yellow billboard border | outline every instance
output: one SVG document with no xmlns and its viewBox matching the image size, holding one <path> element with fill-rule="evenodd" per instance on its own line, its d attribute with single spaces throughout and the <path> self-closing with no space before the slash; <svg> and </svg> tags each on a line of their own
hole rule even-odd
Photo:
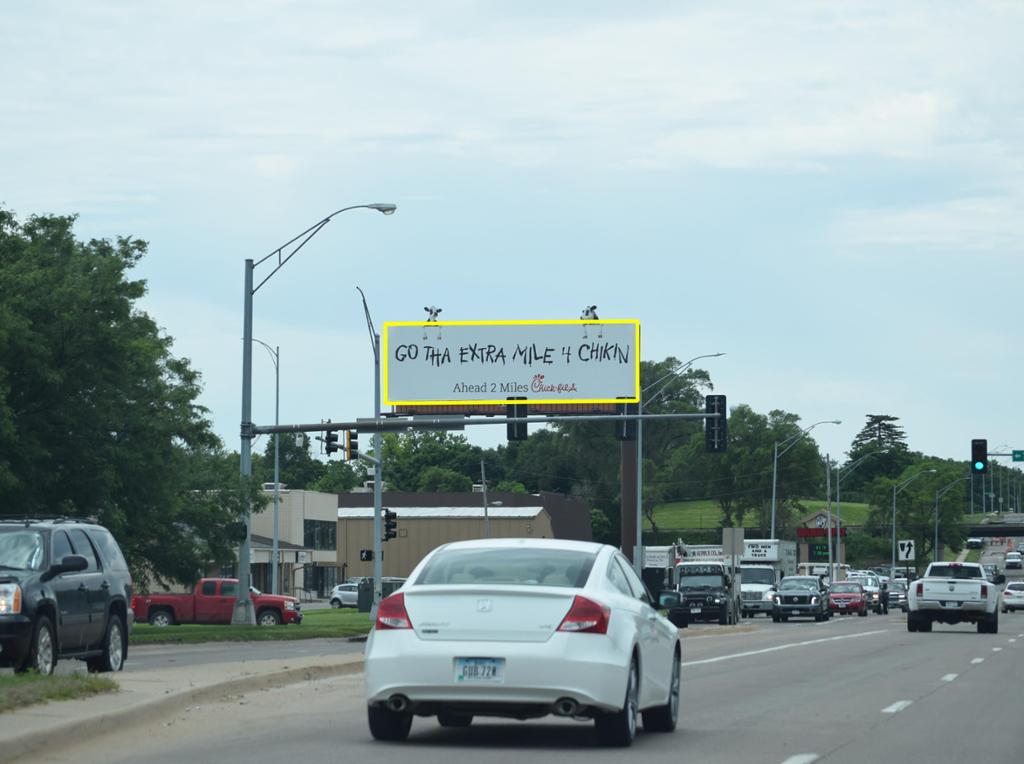
<svg viewBox="0 0 1024 764">
<path fill-rule="evenodd" d="M 479 326 L 539 325 L 565 325 L 590 326 L 633 324 L 636 351 L 635 374 L 635 396 L 626 398 L 601 399 L 528 399 L 525 404 L 555 404 L 572 405 L 579 404 L 638 403 L 640 387 L 640 321 L 636 319 L 609 319 L 589 320 L 553 319 L 544 320 L 437 321 L 433 322 L 421 321 L 397 321 L 384 323 L 381 341 L 383 404 L 389 406 L 436 406 L 509 404 L 509 399 L 466 399 L 431 401 L 393 401 L 388 399 L 388 331 L 390 327 Z"/>
</svg>

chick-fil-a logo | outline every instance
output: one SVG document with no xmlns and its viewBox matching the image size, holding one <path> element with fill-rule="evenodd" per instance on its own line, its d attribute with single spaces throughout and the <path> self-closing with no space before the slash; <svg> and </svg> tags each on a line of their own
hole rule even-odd
<svg viewBox="0 0 1024 764">
<path fill-rule="evenodd" d="M 536 393 L 547 393 L 564 394 L 577 392 L 577 387 L 575 383 L 569 383 L 549 384 L 544 382 L 545 374 L 535 374 L 531 384 L 531 390 Z"/>
</svg>

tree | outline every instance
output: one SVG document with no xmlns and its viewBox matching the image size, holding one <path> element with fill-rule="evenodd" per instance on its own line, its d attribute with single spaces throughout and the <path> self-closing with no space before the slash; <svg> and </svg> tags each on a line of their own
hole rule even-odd
<svg viewBox="0 0 1024 764">
<path fill-rule="evenodd" d="M 902 427 L 897 424 L 899 417 L 883 414 L 866 415 L 867 421 L 861 431 L 855 436 L 847 453 L 849 465 L 862 458 L 865 459 L 857 467 L 843 476 L 843 493 L 853 498 L 860 496 L 866 487 L 879 477 L 894 478 L 905 470 L 915 460 L 907 444 L 905 432 Z"/>
<path fill-rule="evenodd" d="M 470 478 L 454 470 L 438 466 L 430 466 L 423 471 L 417 486 L 417 491 L 428 492 L 467 492 L 472 490 L 472 482 Z"/>
<path fill-rule="evenodd" d="M 309 486 L 309 490 L 331 493 L 344 493 L 361 484 L 365 478 L 365 472 L 357 465 L 353 466 L 343 461 L 331 461 L 326 464 L 320 477 Z"/>
<path fill-rule="evenodd" d="M 479 479 L 482 450 L 469 444 L 464 436 L 443 432 L 412 430 L 400 433 L 388 433 L 383 436 L 382 455 L 384 479 L 390 488 L 401 491 L 434 490 L 420 488 L 423 474 L 430 467 L 444 468 L 464 476 L 469 486 Z M 500 474 L 489 475 L 489 479 L 500 479 Z"/>
<path fill-rule="evenodd" d="M 145 293 L 145 282 L 127 276 L 147 251 L 145 242 L 133 239 L 77 241 L 72 232 L 75 217 L 37 216 L 20 223 L 11 212 L 0 210 L 0 505 L 28 515 L 94 516 L 115 534 L 137 579 L 146 574 L 191 581 L 205 565 L 230 562 L 235 544 L 227 528 L 243 509 L 236 461 L 234 471 L 198 400 L 201 379 L 188 360 L 171 354 L 172 341 L 136 303 Z M 244 488 L 249 499 L 257 502 L 259 494 L 251 483 Z"/>
<path fill-rule="evenodd" d="M 308 436 L 300 433 L 296 436 L 283 434 L 280 439 L 279 462 L 280 482 L 291 489 L 303 490 L 310 489 L 323 475 L 327 465 L 314 459 L 310 451 L 310 440 Z M 258 473 L 254 466 L 253 474 L 259 476 L 260 482 L 273 482 L 275 448 L 273 436 L 269 436 L 264 451 L 263 458 L 260 462 Z"/>
<path fill-rule="evenodd" d="M 867 487 L 870 507 L 866 530 L 888 538 L 891 556 L 893 488 L 919 473 L 924 473 L 898 490 L 896 505 L 896 538 L 913 538 L 917 550 L 915 556 L 919 562 L 934 553 L 935 503 L 937 492 L 954 483 L 938 503 L 939 543 L 956 551 L 962 550 L 965 538 L 961 523 L 963 513 L 968 501 L 967 493 L 969 480 L 964 479 L 961 486 L 956 484 L 959 478 L 966 478 L 964 463 L 931 458 L 914 462 L 894 479 L 878 477 Z M 934 468 L 935 473 L 923 472 Z"/>
</svg>

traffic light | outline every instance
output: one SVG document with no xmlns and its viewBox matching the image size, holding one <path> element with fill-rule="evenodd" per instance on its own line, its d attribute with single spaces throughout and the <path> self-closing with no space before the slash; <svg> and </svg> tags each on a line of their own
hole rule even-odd
<svg viewBox="0 0 1024 764">
<path fill-rule="evenodd" d="M 384 532 L 383 541 L 387 541 L 396 537 L 397 535 L 397 514 L 389 509 L 385 508 L 383 511 L 383 526 Z"/>
<path fill-rule="evenodd" d="M 720 415 L 718 416 L 710 416 L 705 419 L 705 441 L 706 451 L 710 453 L 718 453 L 725 452 L 727 448 L 727 419 L 728 413 L 725 395 L 707 395 L 705 399 L 706 406 L 705 413 L 709 415 Z"/>
<path fill-rule="evenodd" d="M 620 441 L 635 441 L 637 438 L 637 419 L 624 419 L 620 422 L 615 422 L 615 437 Z M 635 415 L 639 413 L 639 403 L 625 403 L 623 404 L 616 404 L 617 413 L 624 415 Z"/>
<path fill-rule="evenodd" d="M 507 423 L 507 441 L 519 441 L 527 439 L 527 424 L 523 422 L 521 423 Z M 506 417 L 522 418 L 527 416 L 527 405 L 524 403 L 520 404 L 510 404 L 506 405 Z M 510 397 L 509 400 L 526 400 L 526 397 Z"/>
<path fill-rule="evenodd" d="M 345 431 L 345 446 L 344 444 L 345 460 L 350 461 L 358 459 L 358 431 Z"/>
<path fill-rule="evenodd" d="M 329 455 L 339 450 L 340 448 L 338 444 L 339 437 L 336 431 L 327 431 L 323 440 L 326 454 Z"/>
<path fill-rule="evenodd" d="M 988 451 L 986 439 L 973 439 L 971 442 L 971 470 L 972 474 L 984 474 L 988 472 Z"/>
<path fill-rule="evenodd" d="M 225 527 L 228 536 L 234 541 L 243 542 L 248 538 L 247 527 L 244 521 L 229 522 Z"/>
</svg>

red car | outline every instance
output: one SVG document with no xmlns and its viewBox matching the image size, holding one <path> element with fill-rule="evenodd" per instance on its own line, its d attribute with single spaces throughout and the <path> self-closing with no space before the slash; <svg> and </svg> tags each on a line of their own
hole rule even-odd
<svg viewBox="0 0 1024 764">
<path fill-rule="evenodd" d="M 837 582 L 831 586 L 829 596 L 829 608 L 832 612 L 844 615 L 855 612 L 860 616 L 865 618 L 868 614 L 868 602 L 867 595 L 860 583 L 850 582 Z"/>
<path fill-rule="evenodd" d="M 238 580 L 207 578 L 199 581 L 193 593 L 183 594 L 157 594 L 132 596 L 132 605 L 136 621 L 149 623 L 156 626 L 166 626 L 185 623 L 216 624 L 230 624 L 238 589 Z M 264 594 L 254 590 L 251 596 L 258 625 L 267 626 L 302 622 L 301 603 L 294 597 Z"/>
</svg>

